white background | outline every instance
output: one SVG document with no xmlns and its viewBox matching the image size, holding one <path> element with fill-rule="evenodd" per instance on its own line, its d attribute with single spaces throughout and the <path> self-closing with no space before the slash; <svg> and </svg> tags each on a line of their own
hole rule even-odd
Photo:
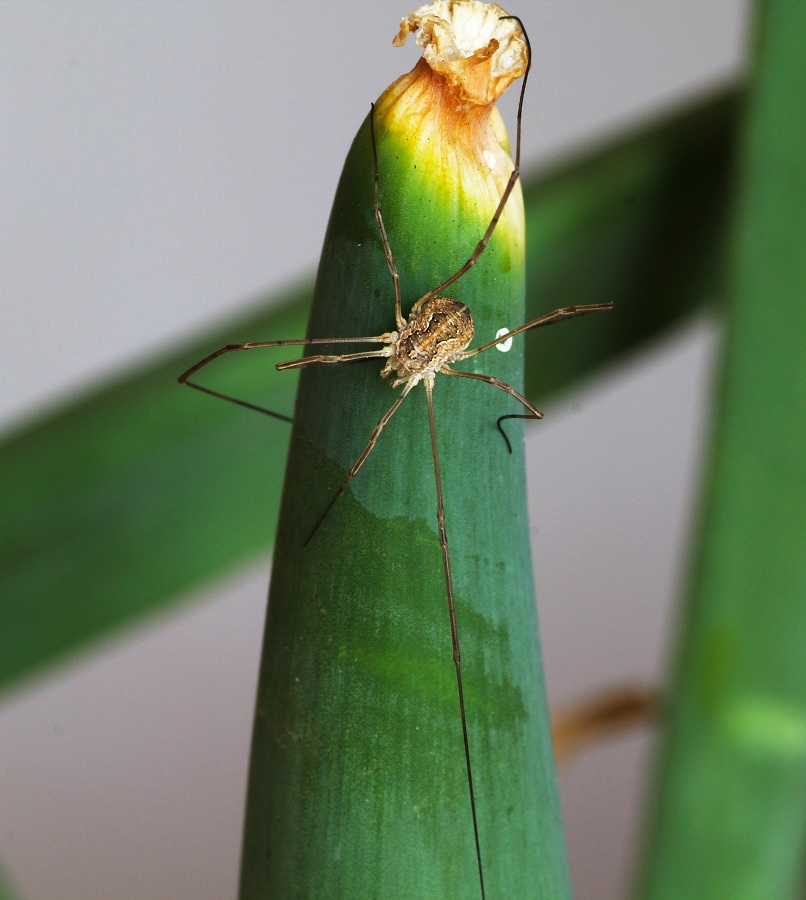
<svg viewBox="0 0 806 900">
<path fill-rule="evenodd" d="M 400 16 L 410 9 L 390 0 L 280 4 L 249 2 L 5 2 L 0 5 L 0 214 L 2 293 L 0 426 L 11 427 L 62 397 L 152 353 L 170 347 L 269 289 L 286 287 L 314 270 L 344 153 L 373 98 L 416 61 L 417 50 L 390 47 Z M 226 898 L 235 896 L 247 753 L 268 570 L 266 561 L 192 597 L 179 607 L 18 688 L 0 703 L 0 857 L 22 896 L 29 899 Z M 561 706 L 608 686 L 662 680 L 692 517 L 717 329 L 702 318 L 618 374 L 604 376 L 563 405 L 545 408 L 547 419 L 529 432 L 530 497 L 544 649 L 552 704 Z M 536 62 L 524 119 L 524 169 L 532 171 L 742 71 L 748 12 L 746 0 L 647 2 L 643 0 L 556 0 L 511 7 L 528 26 Z M 650 737 L 638 733 L 608 741 L 572 762 L 561 776 L 575 889 L 579 900 L 609 900 L 623 895 L 640 826 L 638 816 Z"/>
</svg>

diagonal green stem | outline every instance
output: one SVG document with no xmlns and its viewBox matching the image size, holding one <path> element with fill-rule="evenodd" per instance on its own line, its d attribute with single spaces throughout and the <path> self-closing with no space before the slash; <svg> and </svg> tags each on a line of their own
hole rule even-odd
<svg viewBox="0 0 806 900">
<path fill-rule="evenodd" d="M 165 604 L 178 595 L 272 546 L 282 467 L 289 436 L 287 427 L 176 386 L 176 376 L 215 348 L 229 342 L 299 337 L 304 331 L 310 292 L 302 289 L 286 297 L 284 304 L 228 322 L 189 346 L 142 367 L 6 436 L 0 448 L 0 684 L 7 684 L 136 616 Z M 530 318 L 562 305 L 614 300 L 620 314 L 599 316 L 551 334 L 551 340 L 528 338 L 527 394 L 537 402 L 662 331 L 720 289 L 720 252 L 727 201 L 726 187 L 737 98 L 729 92 L 670 116 L 667 120 L 543 177 L 526 181 L 528 290 L 527 309 Z M 210 375 L 209 385 L 284 412 L 292 410 L 295 378 L 273 370 L 273 358 L 238 353 Z"/>
</svg>

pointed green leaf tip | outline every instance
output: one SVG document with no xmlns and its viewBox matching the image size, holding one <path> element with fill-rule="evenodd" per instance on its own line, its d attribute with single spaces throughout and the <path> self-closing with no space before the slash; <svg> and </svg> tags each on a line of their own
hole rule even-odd
<svg viewBox="0 0 806 900">
<path fill-rule="evenodd" d="M 372 429 L 397 397 L 372 361 L 302 370 L 278 535 L 254 731 L 242 877 L 242 897 L 471 898 L 480 894 L 443 569 L 437 527 L 435 485 L 424 390 L 415 388 L 385 429 L 373 451 L 306 549 L 302 544 L 366 444 Z M 540 659 L 525 502 L 522 433 L 516 423 L 509 428 L 515 452 L 510 456 L 495 426 L 499 415 L 521 411 L 516 402 L 487 384 L 438 376 L 434 395 L 481 848 L 487 897 L 564 898 L 569 892 Z M 456 92 L 457 78 L 432 69 L 427 57 L 379 98 L 375 118 L 380 179 L 380 204 L 401 281 L 403 314 L 467 260 L 489 222 L 513 166 L 503 150 L 490 99 L 474 104 Z M 373 212 L 373 162 L 368 119 L 353 142 L 341 177 L 322 254 L 309 327 L 309 337 L 379 335 L 395 329 L 393 287 Z M 479 263 L 447 291 L 472 309 L 477 345 L 524 321 L 523 207 L 518 188 Z M 489 373 L 522 389 L 522 339 L 505 354 L 493 349 L 456 368 Z M 473 76 L 496 67 L 494 36 L 485 35 L 482 57 L 462 49 Z M 446 16 L 438 26 L 444 46 L 452 9 L 464 16 L 487 4 L 433 4 Z"/>
</svg>

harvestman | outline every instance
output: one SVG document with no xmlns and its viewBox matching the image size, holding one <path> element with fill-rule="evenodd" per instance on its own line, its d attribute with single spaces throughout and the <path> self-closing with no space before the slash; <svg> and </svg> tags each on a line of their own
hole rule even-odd
<svg viewBox="0 0 806 900">
<path fill-rule="evenodd" d="M 487 230 L 464 265 L 447 279 L 415 302 L 407 318 L 402 315 L 400 280 L 383 221 L 379 200 L 379 169 L 374 124 L 374 104 L 371 104 L 370 127 L 374 167 L 374 214 L 394 289 L 396 330 L 372 337 L 321 338 L 252 342 L 226 345 L 195 364 L 179 377 L 179 382 L 211 395 L 289 422 L 294 421 L 286 416 L 210 389 L 189 380 L 201 368 L 227 352 L 293 345 L 348 343 L 381 343 L 381 349 L 336 355 L 320 354 L 276 364 L 277 371 L 322 365 L 336 365 L 363 359 L 380 358 L 387 360 L 379 375 L 386 377 L 395 372 L 392 388 L 403 385 L 403 390 L 372 431 L 368 443 L 317 521 L 305 542 L 306 547 L 349 483 L 357 474 L 375 446 L 382 431 L 412 389 L 421 381 L 425 387 L 436 485 L 438 529 L 445 575 L 455 669 L 481 896 L 485 898 L 483 871 L 460 662 L 461 658 L 456 620 L 433 401 L 433 387 L 437 374 L 473 379 L 487 383 L 512 396 L 526 409 L 526 413 L 500 416 L 497 424 L 511 452 L 509 441 L 500 423 L 509 418 L 540 419 L 543 413 L 508 384 L 492 376 L 454 370 L 450 365 L 473 357 L 528 330 L 590 313 L 611 309 L 613 304 L 596 304 L 561 308 L 499 335 L 494 339 L 472 350 L 466 350 L 474 336 L 474 324 L 469 308 L 457 300 L 442 296 L 442 291 L 459 280 L 477 262 L 487 245 L 519 176 L 522 107 L 531 61 L 531 46 L 521 20 L 515 16 L 505 16 L 518 22 L 527 45 L 528 63 L 521 87 L 516 120 L 516 150 L 514 167 Z"/>
</svg>

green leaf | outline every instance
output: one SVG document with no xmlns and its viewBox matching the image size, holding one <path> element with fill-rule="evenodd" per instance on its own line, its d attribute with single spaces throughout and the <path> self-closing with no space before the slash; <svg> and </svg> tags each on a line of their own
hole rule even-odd
<svg viewBox="0 0 806 900">
<path fill-rule="evenodd" d="M 211 349 L 206 339 L 82 399 L 9 437 L 0 449 L 0 642 L 0 680 L 7 682 L 36 666 L 55 661 L 62 652 L 159 604 L 270 545 L 280 489 L 280 467 L 288 442 L 288 427 L 254 414 L 244 415 L 233 406 L 179 387 L 176 375 Z M 282 383 L 264 359 L 259 372 L 248 359 L 243 366 L 224 366 L 212 383 L 230 391 L 291 411 L 295 378 Z M 304 330 L 307 297 L 225 329 L 224 335 L 292 337 Z"/>
<path fill-rule="evenodd" d="M 287 426 L 176 386 L 178 373 L 227 342 L 298 337 L 304 333 L 310 291 L 301 289 L 274 306 L 223 324 L 208 335 L 42 417 L 6 437 L 0 448 L 0 684 L 7 684 L 129 620 L 157 608 L 271 546 L 279 501 L 281 465 L 289 435 Z M 530 317 L 564 304 L 614 300 L 619 311 L 527 338 L 527 394 L 538 401 L 673 324 L 719 287 L 719 265 L 736 98 L 728 94 L 709 100 L 544 177 L 527 181 L 527 307 Z M 208 384 L 282 411 L 292 410 L 296 379 L 288 373 L 275 373 L 271 359 L 258 352 L 232 355 L 204 372 Z"/>
<path fill-rule="evenodd" d="M 771 1 L 760 4 L 758 52 L 744 129 L 729 285 L 729 322 L 708 487 L 676 669 L 651 842 L 641 898 L 792 898 L 801 884 L 806 823 L 806 505 L 806 119 L 806 4 Z"/>
<path fill-rule="evenodd" d="M 252 749 L 242 871 L 242 896 L 432 898 L 479 896 L 479 880 L 438 522 L 435 480 L 424 386 L 418 384 L 390 420 L 371 455 L 306 548 L 306 539 L 380 420 L 402 392 L 379 378 L 377 362 L 302 371 L 274 561 Z M 523 407 L 488 384 L 439 374 L 433 391 L 458 631 L 481 854 L 489 896 L 567 898 L 570 892 L 540 656 L 528 535 L 522 422 L 508 423 L 513 452 L 510 456 L 496 427 L 497 416 Z M 403 311 L 460 267 L 486 229 L 501 195 L 477 144 L 457 142 L 445 101 L 431 100 L 426 110 L 390 89 L 393 102 L 377 101 L 375 112 L 383 217 L 400 276 Z M 373 212 L 373 169 L 367 121 L 349 152 L 335 200 L 318 274 L 309 334 L 315 337 L 380 334 L 394 327 L 391 281 Z M 470 307 L 479 345 L 493 339 L 500 328 L 525 321 L 524 225 L 519 190 L 514 191 L 477 265 L 444 292 Z M 455 365 L 457 371 L 490 373 L 522 390 L 523 341 L 516 341 L 508 353 L 491 351 Z M 407 117 L 392 113 L 405 104 Z"/>
<path fill-rule="evenodd" d="M 614 302 L 615 314 L 589 317 L 546 334 L 528 336 L 527 394 L 540 403 L 545 394 L 566 389 L 594 371 L 655 339 L 703 304 L 720 298 L 724 276 L 724 250 L 733 186 L 734 131 L 742 98 L 730 91 L 715 95 L 618 141 L 610 147 L 581 160 L 566 164 L 525 186 L 527 218 L 527 310 L 530 317 L 564 305 Z"/>
</svg>

